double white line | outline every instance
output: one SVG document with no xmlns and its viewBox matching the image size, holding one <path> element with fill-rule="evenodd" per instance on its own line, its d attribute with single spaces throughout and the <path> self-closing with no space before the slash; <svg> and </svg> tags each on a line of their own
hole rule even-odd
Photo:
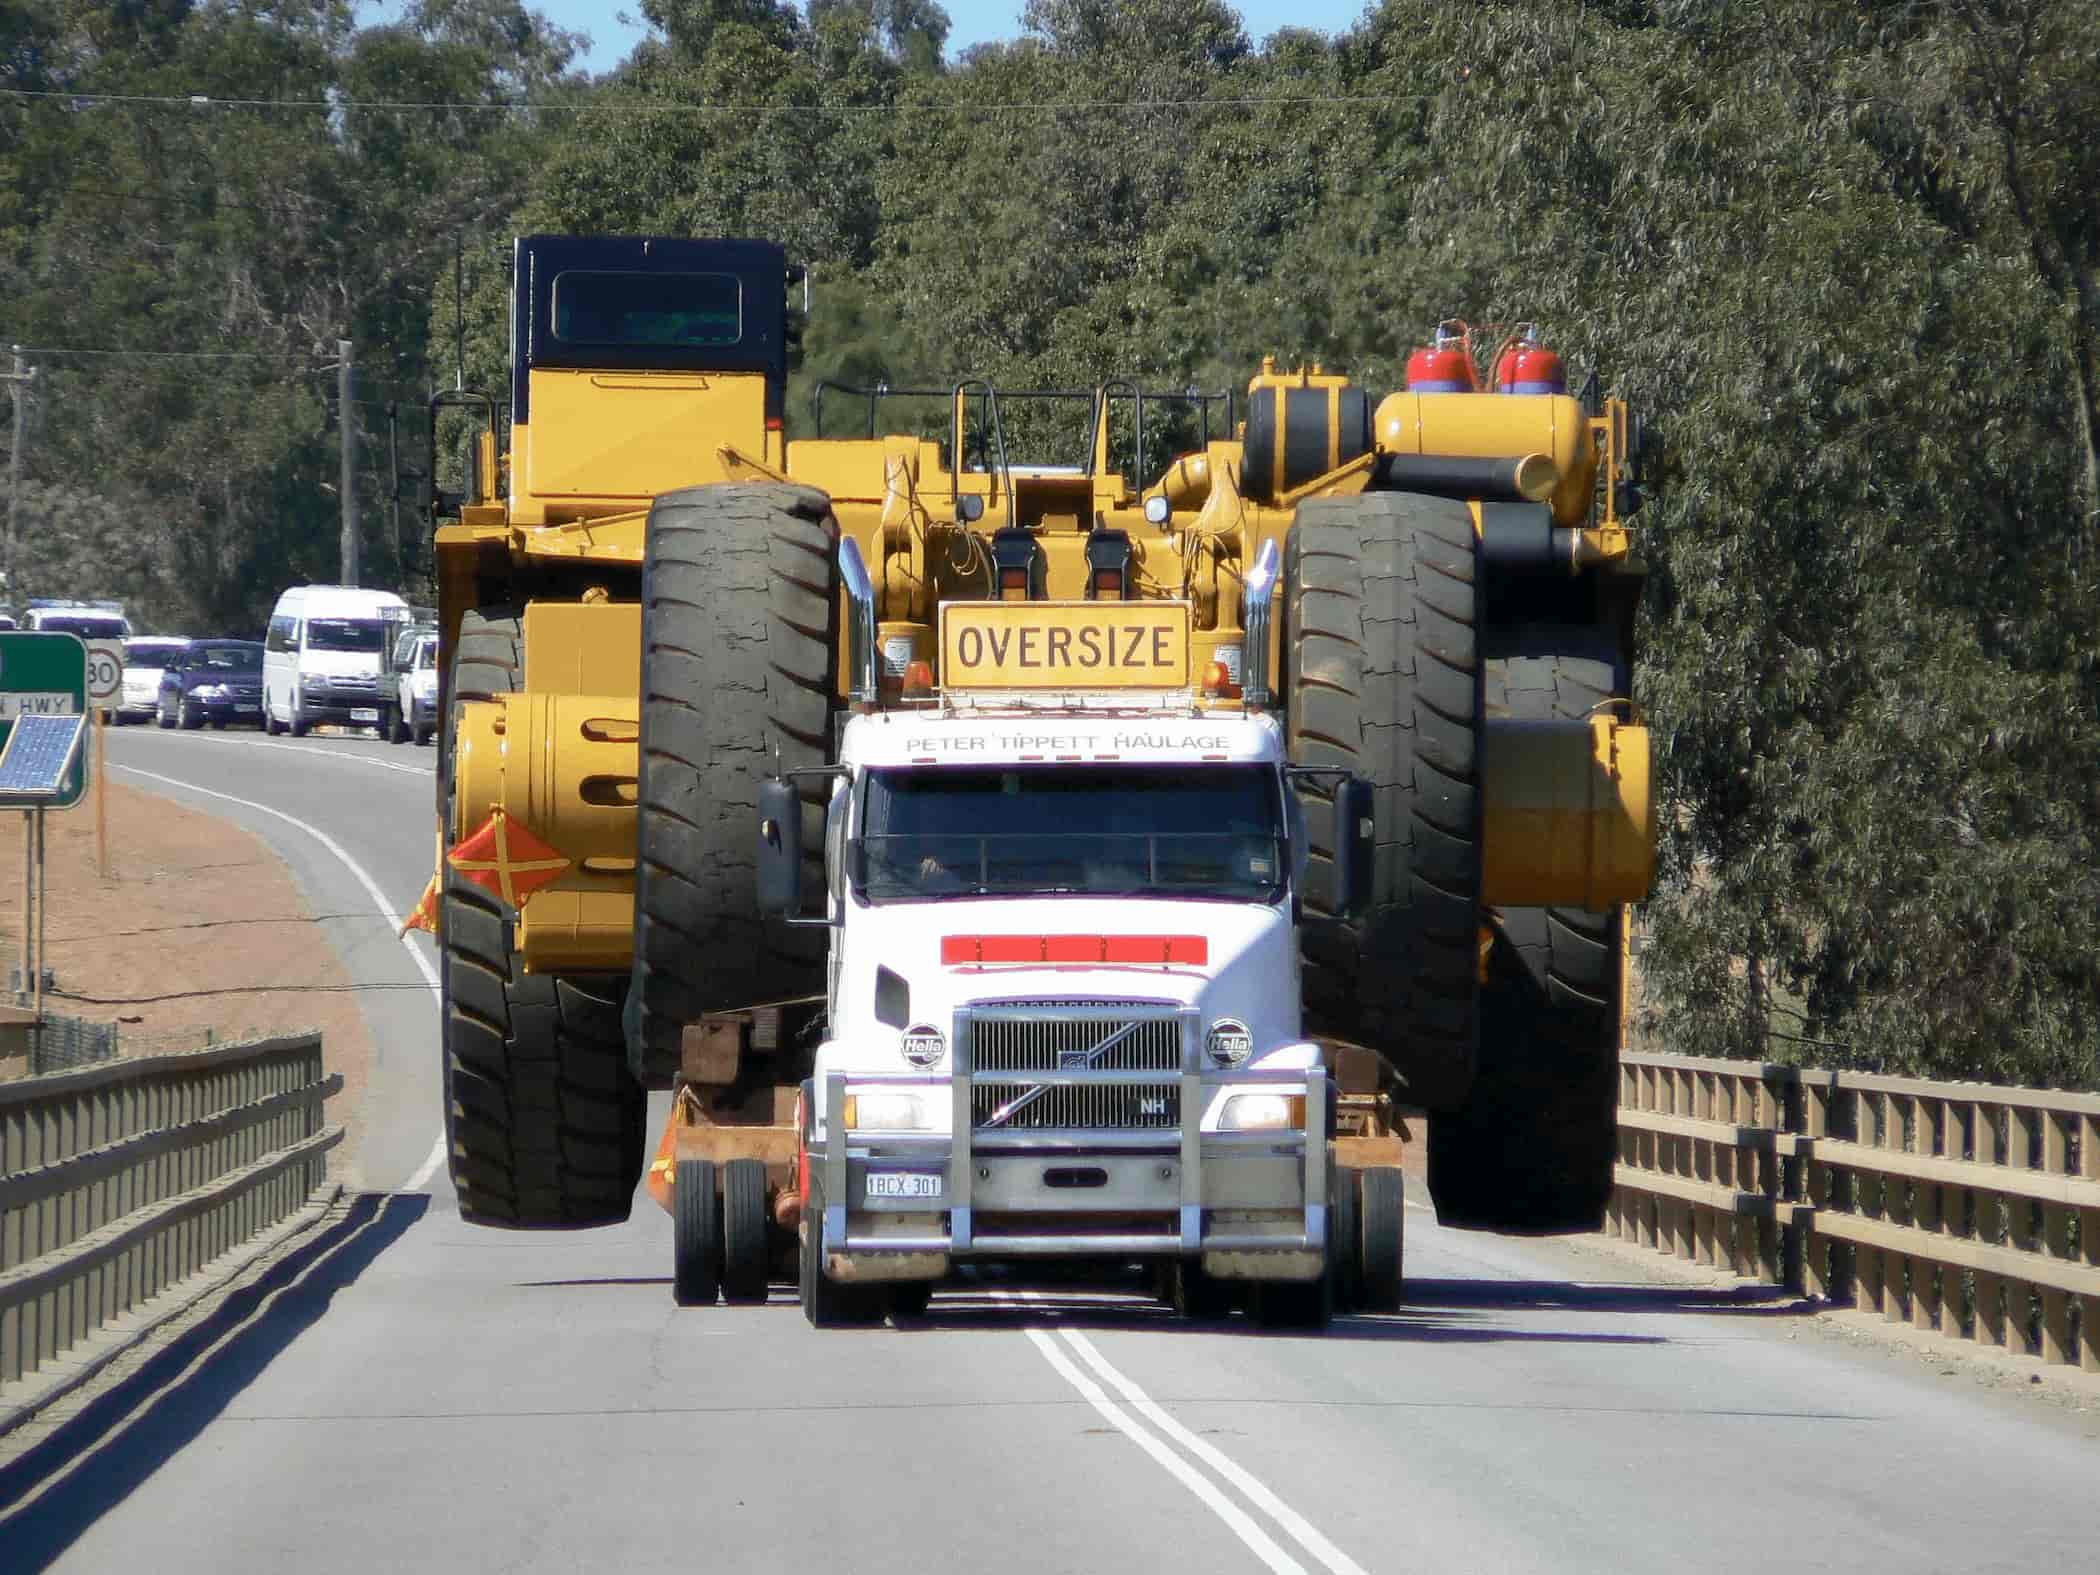
<svg viewBox="0 0 2100 1575">
<path fill-rule="evenodd" d="M 1266 1485 L 1167 1412 L 1103 1356 L 1083 1332 L 1067 1327 L 1023 1331 L 1054 1369 L 1109 1423 L 1133 1442 L 1209 1508 L 1269 1569 L 1281 1575 L 1312 1575 L 1305 1563 L 1266 1529 L 1239 1500 L 1266 1516 L 1296 1547 L 1332 1575 L 1368 1574 Z M 1192 1462 L 1191 1456 L 1239 1495 L 1238 1500 Z M 1033 1292 L 1022 1291 L 1014 1298 L 1022 1305 L 1039 1301 Z M 1122 1404 L 1111 1398 L 1103 1384 L 1121 1396 Z"/>
</svg>

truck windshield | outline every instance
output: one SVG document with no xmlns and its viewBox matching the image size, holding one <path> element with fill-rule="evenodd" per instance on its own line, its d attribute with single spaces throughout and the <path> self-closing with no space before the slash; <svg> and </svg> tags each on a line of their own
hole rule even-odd
<svg viewBox="0 0 2100 1575">
<path fill-rule="evenodd" d="M 1260 766 L 1142 767 L 1055 767 L 986 769 L 897 769 L 872 771 L 866 779 L 857 864 L 861 894 L 875 902 L 967 895 L 1138 895 L 1273 903 L 1284 889 L 1284 824 L 1274 771 Z"/>
<path fill-rule="evenodd" d="M 318 618 L 308 620 L 306 627 L 306 643 L 309 649 L 363 652 L 379 652 L 384 650 L 391 626 L 380 621 Z"/>
</svg>

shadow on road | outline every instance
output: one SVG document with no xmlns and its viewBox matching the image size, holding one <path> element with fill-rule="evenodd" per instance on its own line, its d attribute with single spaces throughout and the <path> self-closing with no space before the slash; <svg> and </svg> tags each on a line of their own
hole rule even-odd
<svg viewBox="0 0 2100 1575">
<path fill-rule="evenodd" d="M 1757 1315 L 1803 1316 L 1813 1311 L 1812 1303 L 1786 1287 L 1763 1285 L 1720 1287 L 1576 1283 L 1548 1281 L 1410 1278 L 1406 1283 L 1409 1303 L 1428 1306 L 1559 1310 L 1602 1313 Z"/>
<path fill-rule="evenodd" d="M 325 1314 L 335 1294 L 351 1284 L 425 1213 L 430 1201 L 425 1195 L 359 1196 L 341 1219 L 280 1260 L 254 1282 L 229 1294 L 221 1305 L 24 1455 L 0 1470 L 0 1546 L 9 1572 L 40 1571 L 199 1434 L 288 1346 Z"/>
</svg>

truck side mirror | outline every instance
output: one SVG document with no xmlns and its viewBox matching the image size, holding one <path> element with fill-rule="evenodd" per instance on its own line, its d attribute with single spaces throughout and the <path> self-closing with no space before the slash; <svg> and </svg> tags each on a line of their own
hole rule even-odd
<svg viewBox="0 0 2100 1575">
<path fill-rule="evenodd" d="M 1375 804 L 1371 782 L 1352 775 L 1337 784 L 1334 794 L 1334 911 L 1340 916 L 1355 917 L 1368 904 L 1372 885 L 1370 865 L 1375 838 L 1373 823 Z"/>
<path fill-rule="evenodd" d="M 802 843 L 802 804 L 792 781 L 775 777 L 759 784 L 758 819 L 757 907 L 763 916 L 793 919 L 801 910 Z"/>
</svg>

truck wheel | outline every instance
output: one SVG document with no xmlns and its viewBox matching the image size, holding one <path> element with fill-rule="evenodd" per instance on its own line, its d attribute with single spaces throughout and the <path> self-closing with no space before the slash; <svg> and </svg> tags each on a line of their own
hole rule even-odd
<svg viewBox="0 0 2100 1575">
<path fill-rule="evenodd" d="M 1622 923 L 1618 909 L 1506 908 L 1495 917 L 1496 948 L 1483 992 L 1479 1080 L 1465 1103 L 1432 1119 L 1428 1141 L 1429 1183 L 1441 1223 L 1466 1228 L 1529 1233 L 1583 1232 L 1598 1228 L 1609 1202 L 1616 1154 L 1617 1061 Z M 1528 626 L 1504 635 L 1488 664 L 1489 710 L 1520 719 L 1581 719 L 1602 701 L 1629 694 L 1628 670 L 1610 631 L 1588 627 Z"/>
<path fill-rule="evenodd" d="M 824 1198 L 821 1179 L 812 1168 L 802 1222 L 799 1262 L 800 1300 L 806 1318 L 813 1328 L 823 1328 L 874 1322 L 881 1316 L 880 1294 L 868 1287 L 842 1284 L 832 1280 L 823 1272 L 821 1239 Z"/>
<path fill-rule="evenodd" d="M 1334 1281 L 1333 1300 L 1335 1312 L 1355 1311 L 1361 1304 L 1362 1292 L 1361 1276 L 1360 1172 L 1356 1167 L 1338 1166 L 1335 1171 L 1330 1207 L 1330 1272 Z"/>
<path fill-rule="evenodd" d="M 1332 801 L 1328 783 L 1299 789 L 1311 843 L 1301 942 L 1308 1030 L 1377 1047 L 1400 1073 L 1409 1103 L 1444 1109 L 1462 1100 L 1474 1074 L 1477 1033 L 1481 805 L 1477 782 L 1484 711 L 1478 543 L 1464 503 L 1409 494 L 1380 493 L 1302 503 L 1289 533 L 1285 572 L 1284 681 L 1292 761 L 1346 768 L 1374 784 L 1376 829 L 1368 900 L 1358 918 L 1333 908 Z"/>
<path fill-rule="evenodd" d="M 674 1172 L 674 1255 L 673 1296 L 678 1307 L 714 1306 L 722 1287 L 724 1256 L 723 1218 L 713 1162 L 699 1159 L 679 1159 Z"/>
<path fill-rule="evenodd" d="M 665 494 L 650 510 L 644 566 L 634 962 L 628 1012 L 630 1066 L 647 1085 L 662 1084 L 677 1070 L 682 1029 L 711 1009 L 819 993 L 823 987 L 826 932 L 758 918 L 755 887 L 756 826 L 750 814 L 759 780 L 777 771 L 821 766 L 832 754 L 837 631 L 836 525 L 822 492 L 786 485 L 710 485 Z M 822 882 L 826 786 L 808 779 L 802 785 L 807 874 Z"/>
<path fill-rule="evenodd" d="M 1180 1259 L 1172 1266 L 1171 1301 L 1175 1312 L 1181 1317 L 1201 1321 L 1218 1321 L 1230 1316 L 1233 1306 L 1232 1287 L 1208 1274 L 1195 1259 Z"/>
<path fill-rule="evenodd" d="M 1404 1256 L 1405 1200 L 1401 1172 L 1393 1166 L 1376 1166 L 1361 1172 L 1358 1276 L 1361 1287 L 1361 1305 L 1367 1312 L 1390 1313 L 1400 1310 L 1404 1293 Z"/>
<path fill-rule="evenodd" d="M 762 1304 L 767 1298 L 771 1268 L 770 1228 L 766 1200 L 766 1170 L 762 1161 L 750 1159 L 730 1160 L 722 1170 L 722 1299 L 733 1304 Z"/>
<path fill-rule="evenodd" d="M 1309 1282 L 1254 1282 L 1249 1286 L 1248 1309 L 1253 1320 L 1262 1328 L 1314 1331 L 1324 1330 L 1331 1321 L 1333 1310 L 1333 1275 L 1324 1273 Z"/>
<path fill-rule="evenodd" d="M 446 868 L 441 911 L 443 1036 L 450 1168 L 464 1220 L 517 1229 L 579 1228 L 625 1221 L 641 1171 L 646 1097 L 627 1072 L 622 1050 L 617 979 L 566 979 L 520 973 L 515 964 L 511 915 L 497 897 Z M 476 698 L 516 683 L 515 622 L 468 614 L 454 658 L 452 690 L 455 700 Z M 440 763 L 449 844 L 450 749 Z M 507 664 L 481 660 L 492 650 L 510 657 Z"/>
</svg>

